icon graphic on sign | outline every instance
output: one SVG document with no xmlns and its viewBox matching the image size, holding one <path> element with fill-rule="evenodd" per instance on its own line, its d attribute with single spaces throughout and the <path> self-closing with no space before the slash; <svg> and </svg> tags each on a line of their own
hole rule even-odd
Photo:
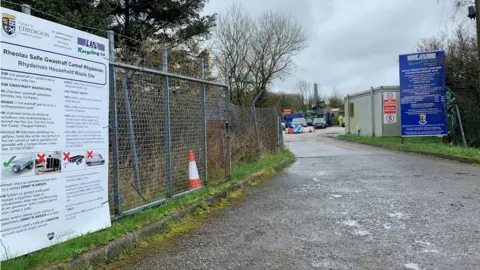
<svg viewBox="0 0 480 270">
<path fill-rule="evenodd" d="M 61 152 L 57 151 L 53 151 L 55 152 L 41 153 L 37 153 L 35 157 L 35 173 L 39 175 L 42 174 L 53 173 L 57 173 L 61 172 Z"/>
<path fill-rule="evenodd" d="M 420 114 L 419 117 L 419 124 L 424 125 L 428 124 L 427 123 L 426 118 L 426 114 Z"/>
<path fill-rule="evenodd" d="M 62 170 L 66 171 L 70 171 L 81 170 L 85 169 L 85 162 L 86 158 L 85 151 L 71 150 L 73 151 L 63 151 L 62 166 Z"/>
<path fill-rule="evenodd" d="M 23 154 L 5 154 L 0 157 L 0 164 L 1 164 L 0 168 L 1 178 L 10 178 L 22 176 L 29 176 L 34 174 L 34 162 L 33 153 L 27 153 Z"/>
<path fill-rule="evenodd" d="M 87 155 L 86 162 L 87 167 L 93 166 L 104 165 L 106 161 L 105 160 L 100 150 L 91 150 L 90 151 L 86 151 Z"/>
<path fill-rule="evenodd" d="M 42 153 L 38 153 L 37 156 L 37 163 L 40 163 L 45 162 L 45 158 L 46 154 Z"/>
<path fill-rule="evenodd" d="M 387 115 L 386 117 L 386 121 L 390 123 L 394 122 L 395 119 L 393 115 Z"/>
</svg>

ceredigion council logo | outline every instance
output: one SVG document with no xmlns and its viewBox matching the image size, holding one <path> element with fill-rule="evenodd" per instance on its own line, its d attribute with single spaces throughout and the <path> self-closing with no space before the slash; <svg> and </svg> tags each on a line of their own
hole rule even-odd
<svg viewBox="0 0 480 270">
<path fill-rule="evenodd" d="M 77 52 L 80 53 L 88 55 L 105 56 L 105 45 L 97 42 L 92 41 L 82 38 L 78 37 L 77 39 L 77 43 L 79 46 Z"/>
<path fill-rule="evenodd" d="M 7 13 L 3 13 L 2 16 L 2 29 L 4 34 L 11 37 L 15 36 L 16 32 L 16 17 L 13 15 Z"/>
<path fill-rule="evenodd" d="M 53 232 L 51 232 L 47 234 L 47 238 L 48 240 L 52 240 L 55 236 L 55 233 Z"/>
<path fill-rule="evenodd" d="M 426 114 L 420 114 L 419 117 L 419 124 L 424 125 L 428 124 L 427 123 L 426 116 Z"/>
</svg>

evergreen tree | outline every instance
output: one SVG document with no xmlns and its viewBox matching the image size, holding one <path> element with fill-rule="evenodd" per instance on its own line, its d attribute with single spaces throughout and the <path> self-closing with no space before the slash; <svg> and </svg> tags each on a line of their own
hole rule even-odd
<svg viewBox="0 0 480 270">
<path fill-rule="evenodd" d="M 105 1 L 91 0 L 70 0 L 66 1 L 58 0 L 9 0 L 9 2 L 6 1 L 2 1 L 2 7 L 4 7 L 19 11 L 20 11 L 20 4 L 27 4 L 31 6 L 31 14 L 34 16 L 65 25 L 100 36 L 106 37 L 106 32 L 113 21 L 113 17 L 110 15 L 113 11 L 109 5 Z"/>
<path fill-rule="evenodd" d="M 116 33 L 138 40 L 142 40 L 149 38 L 177 44 L 181 44 L 192 39 L 208 38 L 211 30 L 215 25 L 216 14 L 204 16 L 199 16 L 208 0 L 108 0 L 113 10 L 112 14 L 115 22 L 113 28 Z"/>
<path fill-rule="evenodd" d="M 29 4 L 32 8 L 32 15 L 48 20 L 73 27 L 77 29 L 102 36 L 106 36 L 105 30 L 112 29 L 117 33 L 131 38 L 129 44 L 134 47 L 139 45 L 132 41 L 149 39 L 158 40 L 178 44 L 193 40 L 201 40 L 209 37 L 211 29 L 215 26 L 216 14 L 201 16 L 200 14 L 208 0 L 67 0 L 11 0 L 2 2 L 3 7 L 20 10 L 20 4 Z"/>
</svg>

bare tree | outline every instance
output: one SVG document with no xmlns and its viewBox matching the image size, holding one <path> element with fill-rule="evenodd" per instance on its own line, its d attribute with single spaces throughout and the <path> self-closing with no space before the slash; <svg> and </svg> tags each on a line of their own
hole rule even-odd
<svg viewBox="0 0 480 270">
<path fill-rule="evenodd" d="M 308 38 L 305 29 L 288 15 L 280 12 L 266 11 L 257 19 L 252 38 L 251 45 L 253 53 L 249 55 L 248 65 L 254 78 L 256 94 L 264 93 L 267 89 L 267 86 L 275 79 L 281 79 L 292 72 L 295 67 L 294 57 L 307 47 L 307 42 Z"/>
<path fill-rule="evenodd" d="M 343 98 L 336 88 L 333 88 L 328 98 L 328 102 L 331 108 L 343 108 L 344 106 L 344 100 Z"/>
<path fill-rule="evenodd" d="M 233 94 L 232 101 L 242 105 L 246 104 L 247 99 L 251 100 L 257 95 L 264 95 L 271 81 L 283 78 L 294 70 L 295 66 L 294 58 L 307 46 L 307 34 L 303 27 L 285 13 L 267 11 L 255 18 L 251 18 L 239 4 L 232 4 L 219 19 L 215 37 L 216 61 L 220 70 L 224 70 L 227 65 L 229 66 Z"/>
<path fill-rule="evenodd" d="M 229 72 L 232 94 L 231 99 L 235 104 L 244 105 L 247 103 L 247 94 L 251 87 L 251 81 L 249 69 L 246 60 L 251 51 L 250 41 L 252 36 L 252 31 L 253 23 L 252 18 L 247 14 L 242 5 L 235 3 L 228 7 L 224 15 L 220 14 L 218 21 L 218 25 L 215 33 L 214 46 L 216 52 L 215 57 L 215 61 L 223 76 L 227 71 L 227 67 Z"/>
<path fill-rule="evenodd" d="M 308 108 L 308 104 L 312 103 L 313 97 L 313 91 L 312 84 L 304 80 L 298 80 L 296 84 L 296 89 L 298 93 L 303 107 L 303 111 L 306 111 Z"/>
<path fill-rule="evenodd" d="M 447 111 L 452 104 L 457 104 L 460 108 L 461 114 L 466 140 L 469 146 L 480 147 L 480 110 L 478 104 L 480 104 L 480 90 L 478 84 L 478 74 L 480 71 L 480 67 L 477 56 L 477 39 L 475 33 L 469 30 L 467 26 L 459 25 L 449 38 L 439 37 L 426 38 L 421 40 L 417 47 L 417 52 L 440 50 L 444 50 L 446 57 L 445 61 L 446 73 L 446 84 L 452 92 L 454 97 L 447 106 Z M 452 136 L 454 141 L 461 142 L 461 134 L 459 130 L 458 123 L 453 128 Z M 452 114 L 456 114 L 455 109 Z"/>
</svg>

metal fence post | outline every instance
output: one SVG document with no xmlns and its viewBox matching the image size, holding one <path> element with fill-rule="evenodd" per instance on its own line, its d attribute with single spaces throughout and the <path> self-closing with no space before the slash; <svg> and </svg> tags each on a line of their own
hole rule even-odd
<svg viewBox="0 0 480 270">
<path fill-rule="evenodd" d="M 261 155 L 260 142 L 259 132 L 258 129 L 256 111 L 256 103 L 260 97 L 263 93 L 262 89 L 261 91 L 255 98 L 252 104 L 252 111 L 254 126 L 255 133 L 257 146 L 257 149 L 259 156 Z"/>
<path fill-rule="evenodd" d="M 131 109 L 131 106 L 129 94 L 129 80 L 133 75 L 135 71 L 133 70 L 129 70 L 126 75 L 122 82 L 124 97 L 125 110 L 126 114 L 127 126 L 129 137 L 129 142 L 131 150 L 132 164 L 134 175 L 135 186 L 137 190 L 137 192 L 141 193 L 140 169 L 139 168 L 135 137 L 134 131 L 133 120 Z M 136 66 L 140 64 L 142 60 L 141 59 L 137 59 L 134 65 Z"/>
<path fill-rule="evenodd" d="M 227 180 L 231 180 L 232 176 L 232 161 L 231 140 L 230 134 L 231 122 L 231 112 L 230 105 L 231 99 L 230 94 L 231 96 L 230 75 L 230 71 L 229 64 L 227 63 L 225 71 L 226 71 L 226 81 L 225 83 L 227 86 L 226 90 L 225 88 L 226 94 L 226 104 L 227 118 L 225 134 L 227 141 L 227 146 L 228 170 L 228 175 L 226 175 Z"/>
<path fill-rule="evenodd" d="M 352 108 L 350 105 L 350 98 L 348 94 L 347 95 L 346 99 L 347 101 L 348 114 L 347 117 L 347 123 L 346 127 L 347 131 L 344 133 L 349 134 L 350 134 L 351 131 L 350 130 L 351 117 L 350 117 L 352 114 L 351 110 Z M 331 118 L 330 116 L 329 118 Z"/>
<path fill-rule="evenodd" d="M 21 9 L 22 13 L 29 14 L 27 15 L 31 15 L 31 6 L 27 4 L 21 4 Z"/>
<path fill-rule="evenodd" d="M 463 130 L 463 125 L 458 104 L 455 104 L 455 106 L 457 117 L 459 122 L 460 130 L 461 130 L 462 140 L 464 147 L 468 147 L 465 137 L 464 128 Z"/>
<path fill-rule="evenodd" d="M 165 148 L 166 160 L 167 182 L 167 194 L 170 198 L 172 195 L 172 168 L 171 145 L 171 129 L 170 106 L 170 98 L 169 81 L 169 77 L 165 75 L 164 96 L 165 123 Z M 164 72 L 168 72 L 168 49 L 166 44 L 163 48 L 162 59 L 162 69 Z"/>
<path fill-rule="evenodd" d="M 217 103 L 219 115 L 219 126 L 221 142 L 221 146 L 220 144 L 222 157 L 221 167 L 225 169 L 225 155 L 224 151 L 225 145 L 224 147 L 225 141 L 224 143 L 224 138 L 222 130 L 222 123 L 224 119 L 223 118 L 223 113 L 221 103 L 221 95 L 222 91 L 219 91 L 217 94 Z"/>
<path fill-rule="evenodd" d="M 114 148 L 112 151 L 112 159 L 114 163 L 113 174 L 113 189 L 114 209 L 116 215 L 120 215 L 122 211 L 121 207 L 120 198 L 120 175 L 119 170 L 120 166 L 119 157 L 118 122 L 117 98 L 116 89 L 116 75 L 114 67 L 111 63 L 115 62 L 115 50 L 114 33 L 111 29 L 107 32 L 109 43 L 109 60 L 110 92 L 110 108 L 113 112 L 113 123 L 111 123 L 112 137 Z"/>
<path fill-rule="evenodd" d="M 372 137 L 375 137 L 375 96 L 374 98 L 375 91 L 373 87 L 371 87 L 371 109 L 371 129 Z M 383 96 L 383 92 L 382 90 L 382 94 Z"/>
<path fill-rule="evenodd" d="M 275 110 L 276 118 L 276 148 L 277 152 L 279 150 L 280 142 L 280 130 L 281 132 L 280 124 L 281 126 L 280 119 L 280 110 L 278 106 L 276 106 L 274 110 Z"/>
<path fill-rule="evenodd" d="M 206 88 L 205 83 L 202 83 L 202 89 L 201 93 L 202 97 L 202 117 L 204 132 L 203 131 L 204 141 L 204 168 L 205 172 L 204 179 L 204 184 L 205 186 L 208 182 L 208 148 L 207 127 L 206 106 Z M 205 76 L 204 66 L 205 64 L 204 59 L 200 59 L 200 79 L 204 80 Z"/>
</svg>

